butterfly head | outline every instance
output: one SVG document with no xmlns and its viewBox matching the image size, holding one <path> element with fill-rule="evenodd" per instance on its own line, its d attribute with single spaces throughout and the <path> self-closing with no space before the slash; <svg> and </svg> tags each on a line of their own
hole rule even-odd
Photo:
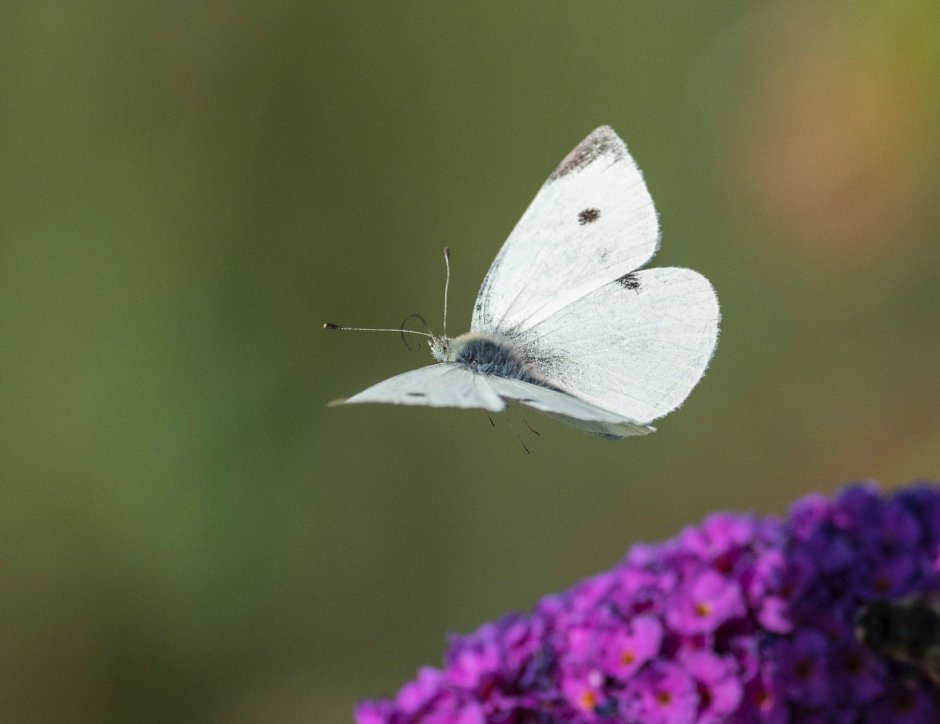
<svg viewBox="0 0 940 724">
<path fill-rule="evenodd" d="M 451 338 L 444 335 L 439 336 L 431 335 L 428 342 L 432 355 L 438 362 L 449 362 L 454 361 L 455 356 Z"/>
<path fill-rule="evenodd" d="M 430 334 L 428 343 L 433 357 L 439 362 L 456 362 L 472 366 L 480 362 L 488 362 L 492 360 L 494 350 L 505 352 L 505 347 L 490 337 L 485 336 L 477 332 L 469 332 L 456 337 L 449 337 L 443 334 L 439 336 Z"/>
</svg>

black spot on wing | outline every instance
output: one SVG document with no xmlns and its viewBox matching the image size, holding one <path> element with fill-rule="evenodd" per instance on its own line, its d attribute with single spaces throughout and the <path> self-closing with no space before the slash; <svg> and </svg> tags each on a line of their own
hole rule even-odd
<svg viewBox="0 0 940 724">
<path fill-rule="evenodd" d="M 640 290 L 640 283 L 639 279 L 635 273 L 631 272 L 615 280 L 622 285 L 624 288 L 636 291 Z"/>
<path fill-rule="evenodd" d="M 594 131 L 569 153 L 555 171 L 549 176 L 549 181 L 553 181 L 586 167 L 599 158 L 605 156 L 610 156 L 612 161 L 621 159 L 625 153 L 623 143 L 611 128 L 603 126 Z"/>
<path fill-rule="evenodd" d="M 422 398 L 426 397 L 426 393 L 416 392 L 407 392 L 406 395 L 411 397 Z"/>
<path fill-rule="evenodd" d="M 581 211 L 578 215 L 578 223 L 583 226 L 589 223 L 595 222 L 600 217 L 600 210 L 595 208 L 588 208 Z"/>
</svg>

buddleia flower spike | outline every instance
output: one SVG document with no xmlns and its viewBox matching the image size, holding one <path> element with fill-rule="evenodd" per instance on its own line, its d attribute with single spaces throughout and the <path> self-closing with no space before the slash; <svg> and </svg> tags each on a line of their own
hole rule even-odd
<svg viewBox="0 0 940 724">
<path fill-rule="evenodd" d="M 939 645 L 933 638 L 917 652 L 904 648 L 918 637 L 895 627 L 926 619 L 911 612 L 940 591 L 940 487 L 918 482 L 883 496 L 873 484 L 849 485 L 831 499 L 814 494 L 797 501 L 784 518 L 718 512 L 661 544 L 633 546 L 620 564 L 537 602 L 531 613 L 506 615 L 468 635 L 451 637 L 442 668 L 424 668 L 393 697 L 360 702 L 355 711 L 359 724 L 428 724 L 434 722 L 922 722 L 940 722 L 940 689 L 924 658 Z M 884 623 L 881 637 L 866 638 L 865 630 Z"/>
</svg>

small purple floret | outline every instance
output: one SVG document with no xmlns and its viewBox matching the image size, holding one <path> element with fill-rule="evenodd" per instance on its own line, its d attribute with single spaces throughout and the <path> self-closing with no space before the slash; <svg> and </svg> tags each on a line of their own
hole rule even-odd
<svg viewBox="0 0 940 724">
<path fill-rule="evenodd" d="M 425 668 L 393 698 L 362 702 L 355 708 L 359 724 L 595 722 L 717 723 L 722 722 L 940 722 L 940 689 L 915 668 L 875 656 L 855 640 L 854 623 L 860 604 L 876 598 L 899 598 L 914 592 L 940 592 L 940 486 L 919 482 L 882 497 L 874 485 L 851 485 L 830 500 L 816 494 L 795 502 L 785 520 L 719 512 L 660 545 L 635 545 L 620 565 L 539 601 L 530 615 L 511 614 L 468 635 L 451 637 L 443 670 Z"/>
</svg>

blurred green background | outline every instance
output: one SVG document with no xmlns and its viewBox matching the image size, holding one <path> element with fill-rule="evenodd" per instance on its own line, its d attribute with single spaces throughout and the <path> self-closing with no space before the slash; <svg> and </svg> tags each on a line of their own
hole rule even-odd
<svg viewBox="0 0 940 724">
<path fill-rule="evenodd" d="M 940 477 L 940 5 L 922 2 L 611 3 L 5 2 L 0 7 L 0 708 L 10 722 L 347 722 L 355 699 L 393 692 L 424 663 L 439 664 L 447 631 L 462 632 L 615 563 L 632 542 L 662 540 L 716 508 L 781 513 L 796 496 L 872 476 L 889 487 L 914 477 Z M 722 303 L 723 331 L 711 369 L 682 410 L 662 420 L 655 436 L 612 444 L 529 414 L 528 456 L 503 415 L 494 428 L 477 412 L 382 407 L 326 409 L 324 403 L 431 360 L 427 352 L 408 352 L 394 335 L 325 334 L 322 321 L 394 327 L 415 311 L 439 328 L 443 245 L 453 248 L 452 332 L 465 331 L 477 287 L 502 242 L 552 168 L 601 122 L 620 132 L 643 170 L 661 217 L 664 246 L 652 265 L 690 266 L 712 279 Z"/>
</svg>

